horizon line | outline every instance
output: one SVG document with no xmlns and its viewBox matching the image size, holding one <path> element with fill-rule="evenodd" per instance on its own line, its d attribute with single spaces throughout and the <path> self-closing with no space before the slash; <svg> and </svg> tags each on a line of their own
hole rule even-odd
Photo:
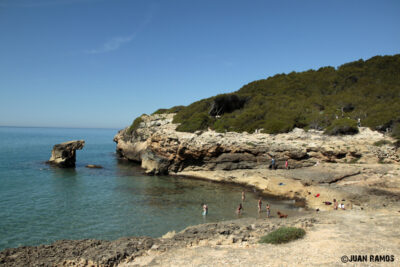
<svg viewBox="0 0 400 267">
<path fill-rule="evenodd" d="M 119 129 L 123 129 L 127 127 L 114 127 L 110 128 L 104 127 L 77 127 L 59 126 L 22 126 L 4 125 L 0 125 L 0 127 L 18 128 L 53 128 L 70 129 L 113 129 L 111 130 Z"/>
</svg>

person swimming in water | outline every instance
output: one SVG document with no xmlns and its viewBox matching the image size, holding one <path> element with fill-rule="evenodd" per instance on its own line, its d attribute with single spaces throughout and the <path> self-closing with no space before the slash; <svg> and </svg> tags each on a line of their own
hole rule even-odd
<svg viewBox="0 0 400 267">
<path fill-rule="evenodd" d="M 261 212 L 262 206 L 262 198 L 260 197 L 258 201 L 258 212 Z"/>
<path fill-rule="evenodd" d="M 203 211 L 202 214 L 204 216 L 208 214 L 208 205 L 206 204 L 202 204 Z"/>
</svg>

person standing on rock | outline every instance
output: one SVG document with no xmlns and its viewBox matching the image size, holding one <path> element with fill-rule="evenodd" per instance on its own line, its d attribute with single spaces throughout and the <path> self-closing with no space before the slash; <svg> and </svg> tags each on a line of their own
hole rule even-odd
<svg viewBox="0 0 400 267">
<path fill-rule="evenodd" d="M 288 160 L 286 158 L 285 165 L 285 169 L 288 169 Z"/>
<path fill-rule="evenodd" d="M 242 191 L 242 202 L 246 201 L 245 200 L 245 191 Z"/>
<path fill-rule="evenodd" d="M 268 203 L 267 202 L 266 208 L 267 214 L 267 218 L 271 217 L 270 216 L 270 207 Z"/>
<path fill-rule="evenodd" d="M 261 211 L 262 203 L 261 196 L 258 200 L 258 213 L 262 212 Z"/>
</svg>

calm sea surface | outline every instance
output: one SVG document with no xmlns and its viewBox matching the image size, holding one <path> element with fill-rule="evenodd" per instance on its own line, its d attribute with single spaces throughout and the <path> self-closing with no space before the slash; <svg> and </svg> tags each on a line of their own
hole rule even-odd
<svg viewBox="0 0 400 267">
<path fill-rule="evenodd" d="M 125 236 L 150 236 L 157 237 L 173 230 L 181 230 L 190 225 L 238 218 L 234 211 L 241 199 L 242 187 L 196 180 L 163 176 L 144 176 L 137 165 L 118 161 L 115 156 L 115 145 L 112 141 L 117 129 L 85 129 L 0 127 L 0 250 L 11 247 L 45 244 L 61 239 L 83 239 L 88 238 L 113 240 Z M 86 144 L 83 150 L 77 150 L 77 165 L 75 170 L 59 169 L 48 166 L 44 162 L 50 158 L 52 146 L 57 143 L 84 138 Z M 247 188 L 243 217 L 265 217 L 265 213 L 257 214 L 257 195 Z M 278 209 L 294 214 L 300 214 L 291 201 L 280 201 L 264 198 L 263 207 L 267 202 L 271 204 L 272 214 Z M 201 202 L 209 204 L 209 215 L 202 217 Z M 104 169 L 89 169 L 84 167 L 88 164 L 102 165 Z"/>
</svg>

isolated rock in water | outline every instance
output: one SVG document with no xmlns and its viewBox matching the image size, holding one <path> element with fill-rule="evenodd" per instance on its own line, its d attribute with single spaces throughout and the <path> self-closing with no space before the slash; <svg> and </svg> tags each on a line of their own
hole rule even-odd
<svg viewBox="0 0 400 267">
<path fill-rule="evenodd" d="M 79 149 L 79 150 L 83 148 L 85 144 L 85 140 L 73 140 L 75 141 L 70 141 L 59 144 L 54 145 L 51 157 L 48 163 L 61 167 L 66 168 L 71 168 L 75 167 L 76 157 L 76 150 Z"/>
</svg>

